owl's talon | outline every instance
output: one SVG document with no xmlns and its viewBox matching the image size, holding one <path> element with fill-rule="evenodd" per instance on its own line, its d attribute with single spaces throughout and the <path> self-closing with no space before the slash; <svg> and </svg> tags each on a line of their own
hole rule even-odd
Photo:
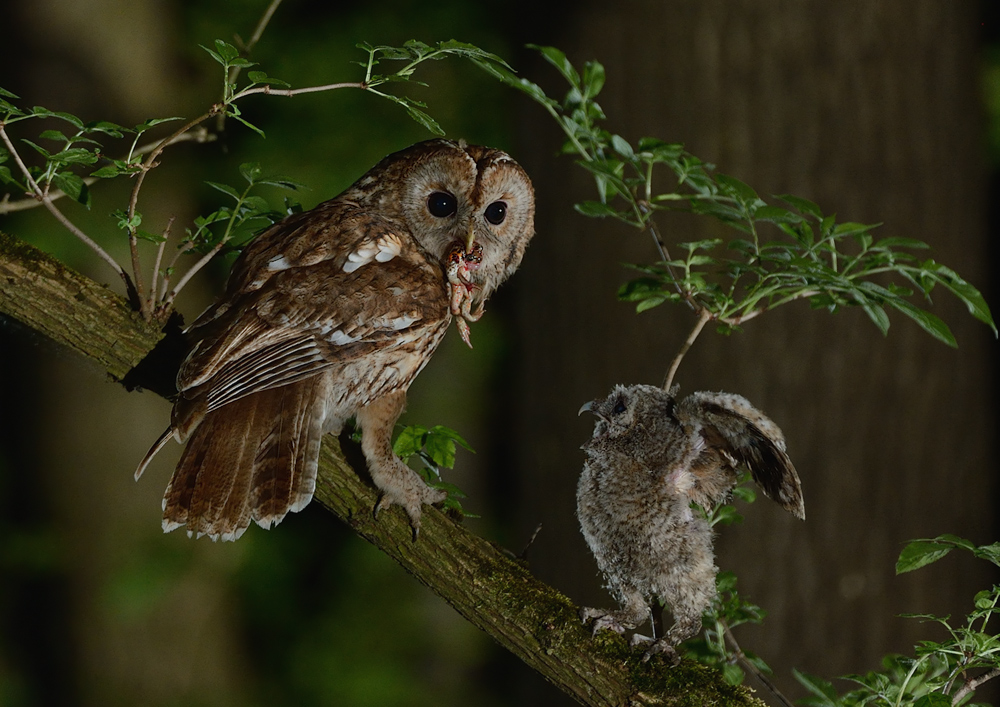
<svg viewBox="0 0 1000 707">
<path fill-rule="evenodd" d="M 664 658 L 672 667 L 677 666 L 680 662 L 680 657 L 675 646 L 671 644 L 669 640 L 665 639 L 661 639 L 652 643 L 643 654 L 640 662 L 647 663 L 655 654 L 662 654 Z M 640 644 L 637 642 L 633 642 L 633 646 Z"/>
<path fill-rule="evenodd" d="M 468 345 L 470 349 L 473 348 L 471 342 L 469 326 L 464 318 L 458 317 L 455 321 L 461 337 L 464 342 Z"/>
<path fill-rule="evenodd" d="M 610 630 L 622 635 L 628 629 L 634 628 L 634 624 L 630 624 L 620 619 L 615 612 L 599 609 L 587 607 L 582 607 L 579 612 L 582 623 L 586 625 L 588 622 L 593 621 L 591 628 L 592 635 L 596 636 L 599 631 L 606 630 Z"/>
</svg>

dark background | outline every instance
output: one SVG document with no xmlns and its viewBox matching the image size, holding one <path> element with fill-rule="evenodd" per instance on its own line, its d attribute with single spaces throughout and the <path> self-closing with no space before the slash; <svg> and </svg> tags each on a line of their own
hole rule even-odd
<svg viewBox="0 0 1000 707">
<path fill-rule="evenodd" d="M 0 320 L 0 705 L 121 704 L 553 705 L 568 701 L 315 505 L 268 533 L 253 527 L 237 544 L 217 544 L 159 532 L 160 497 L 179 449 L 169 447 L 136 485 L 131 470 L 168 421 L 169 403 L 106 383 L 101 373 L 6 320 Z M 353 46 L 460 38 L 497 53 L 557 97 L 564 89 L 524 43 L 559 45 L 575 63 L 598 58 L 609 71 L 602 103 L 611 130 L 633 141 L 648 134 L 676 142 L 768 195 L 789 192 L 812 199 L 844 220 L 884 223 L 882 234 L 920 238 L 997 305 L 995 285 L 1000 107 L 1000 13 L 994 3 L 729 1 L 479 5 L 445 1 L 429 7 L 397 1 L 361 6 L 286 0 L 252 56 L 268 73 L 300 86 L 358 79 L 363 54 Z M 771 612 L 765 626 L 738 631 L 742 643 L 772 663 L 780 688 L 801 696 L 791 666 L 828 678 L 875 668 L 887 652 L 909 652 L 919 638 L 941 639 L 935 627 L 894 617 L 903 611 L 964 615 L 975 592 L 995 580 L 983 564 L 958 555 L 917 573 L 895 578 L 892 565 L 905 540 L 951 532 L 983 544 L 996 540 L 997 341 L 942 292 L 933 309 L 951 324 L 961 347 L 952 351 L 896 316 L 887 340 L 857 311 L 830 316 L 795 304 L 748 324 L 743 335 L 703 334 L 679 371 L 681 390 L 728 390 L 746 395 L 783 428 L 805 489 L 808 520 L 802 525 L 765 500 L 746 510 L 747 522 L 720 533 L 718 565 L 737 572 L 743 592 Z M 694 321 L 686 310 L 662 308 L 639 316 L 612 295 L 627 274 L 618 263 L 654 260 L 650 239 L 608 222 L 583 219 L 570 206 L 593 195 L 587 175 L 556 153 L 561 137 L 541 109 L 462 62 L 445 60 L 417 74 L 430 86 L 408 88 L 454 138 L 503 147 L 522 163 L 536 181 L 538 234 L 520 270 L 473 328 L 474 352 L 452 334 L 413 387 L 406 421 L 454 426 L 478 452 L 460 455 L 452 480 L 469 493 L 470 528 L 518 552 L 541 522 L 530 556 L 532 571 L 582 604 L 609 604 L 573 516 L 575 484 L 591 423 L 574 412 L 618 382 L 658 382 Z M 7 3 L 0 44 L 0 84 L 30 104 L 131 125 L 150 117 L 198 115 L 218 97 L 220 70 L 196 45 L 250 33 L 266 2 L 32 0 Z M 396 106 L 359 91 L 340 91 L 286 99 L 250 97 L 241 109 L 268 134 L 266 140 L 233 124 L 214 145 L 173 147 L 144 187 L 143 225 L 156 232 L 174 215 L 178 227 L 218 204 L 204 180 L 237 183 L 239 162 L 254 161 L 311 186 L 297 196 L 307 208 L 343 189 L 381 156 L 429 135 Z M 40 210 L 0 219 L 0 228 L 39 245 L 102 282 L 115 277 Z M 129 184 L 96 189 L 91 212 L 67 205 L 66 211 L 124 262 L 127 255 L 108 213 L 124 205 Z M 189 322 L 219 289 L 226 265 L 219 262 L 177 304 Z M 677 216 L 659 222 L 669 242 L 715 235 L 713 225 Z"/>
</svg>

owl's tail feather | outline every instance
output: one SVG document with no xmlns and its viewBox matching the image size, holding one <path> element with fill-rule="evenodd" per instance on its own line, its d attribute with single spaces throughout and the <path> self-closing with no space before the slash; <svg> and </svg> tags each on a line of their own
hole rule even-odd
<svg viewBox="0 0 1000 707">
<path fill-rule="evenodd" d="M 163 432 L 159 438 L 155 441 L 139 464 L 134 474 L 134 479 L 138 481 L 151 461 L 173 435 L 175 430 L 171 425 Z"/>
<path fill-rule="evenodd" d="M 308 504 L 314 492 L 319 448 L 322 436 L 325 407 L 323 376 L 253 394 L 207 414 L 192 434 L 165 493 L 163 523 L 165 533 L 184 525 L 192 536 L 208 535 L 214 540 L 237 540 L 253 520 L 266 529 L 280 522 L 289 511 L 297 512 Z"/>
</svg>

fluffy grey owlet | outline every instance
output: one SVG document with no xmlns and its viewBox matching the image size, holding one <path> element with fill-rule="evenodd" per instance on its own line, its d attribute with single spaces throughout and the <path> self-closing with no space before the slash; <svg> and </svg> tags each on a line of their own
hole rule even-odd
<svg viewBox="0 0 1000 707">
<path fill-rule="evenodd" d="M 444 500 L 444 491 L 431 488 L 392 453 L 392 430 L 404 407 L 408 387 L 433 354 L 454 319 L 468 342 L 468 321 L 479 319 L 485 299 L 517 268 L 533 232 L 534 194 L 528 175 L 511 157 L 499 150 L 436 138 L 387 156 L 340 195 L 304 213 L 291 215 L 256 237 L 235 261 L 224 294 L 185 332 L 192 346 L 177 375 L 178 395 L 168 429 L 136 470 L 137 479 L 151 456 L 171 437 L 187 445 L 164 494 L 163 530 L 185 527 L 190 534 L 235 541 L 253 521 L 266 529 L 306 506 L 314 495 L 321 438 L 326 433 L 337 433 L 352 415 L 363 432 L 361 445 L 372 479 L 382 494 L 376 509 L 402 505 L 416 531 L 424 504 Z"/>
<path fill-rule="evenodd" d="M 706 519 L 690 504 L 696 502 L 707 509 L 727 500 L 736 483 L 738 468 L 747 468 L 764 493 L 796 517 L 804 520 L 804 507 L 798 475 L 786 453 L 783 435 L 777 426 L 739 394 L 697 392 L 679 401 L 663 389 L 648 385 L 618 386 L 606 398 L 583 405 L 597 417 L 593 436 L 582 448 L 588 456 L 578 485 L 577 512 L 583 534 L 607 580 L 607 587 L 622 607 L 618 610 L 581 609 L 581 619 L 592 622 L 593 630 L 613 630 L 620 633 L 636 627 L 650 617 L 650 603 L 658 599 L 670 607 L 675 624 L 647 650 L 644 659 L 661 651 L 677 662 L 675 646 L 700 632 L 702 615 L 716 595 L 712 531 Z M 633 644 L 643 641 L 642 637 L 633 637 Z"/>
</svg>

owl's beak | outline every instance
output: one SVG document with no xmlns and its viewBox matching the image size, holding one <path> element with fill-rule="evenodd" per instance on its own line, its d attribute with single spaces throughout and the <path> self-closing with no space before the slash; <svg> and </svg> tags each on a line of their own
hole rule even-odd
<svg viewBox="0 0 1000 707">
<path fill-rule="evenodd" d="M 590 412 L 598 417 L 602 419 L 607 419 L 601 413 L 594 409 L 594 403 L 597 402 L 592 400 L 584 404 L 578 411 L 578 416 L 585 412 Z"/>
<path fill-rule="evenodd" d="M 465 239 L 465 250 L 467 254 L 472 254 L 473 248 L 475 237 L 474 229 L 470 226 L 468 233 Z"/>
</svg>

